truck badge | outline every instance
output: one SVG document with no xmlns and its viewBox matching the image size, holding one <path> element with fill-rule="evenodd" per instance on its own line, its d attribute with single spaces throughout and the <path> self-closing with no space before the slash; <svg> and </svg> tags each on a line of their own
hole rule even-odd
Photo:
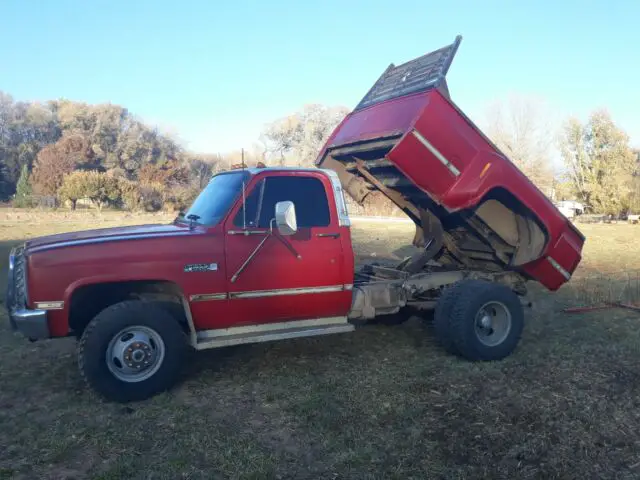
<svg viewBox="0 0 640 480">
<path fill-rule="evenodd" d="M 216 271 L 218 267 L 216 262 L 209 264 L 189 264 L 184 266 L 184 272 L 189 273 L 195 272 Z"/>
</svg>

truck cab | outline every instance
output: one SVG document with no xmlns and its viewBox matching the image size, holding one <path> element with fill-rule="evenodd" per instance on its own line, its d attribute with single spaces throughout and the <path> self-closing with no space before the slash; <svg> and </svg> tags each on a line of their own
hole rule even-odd
<svg viewBox="0 0 640 480">
<path fill-rule="evenodd" d="M 398 67 L 390 66 L 358 106 L 338 126 L 319 153 L 315 168 L 242 168 L 216 174 L 184 215 L 167 225 L 146 225 L 61 234 L 29 240 L 11 252 L 6 305 L 12 327 L 32 340 L 76 336 L 79 371 L 90 387 L 108 399 L 122 402 L 145 399 L 171 387 L 179 377 L 187 349 L 197 350 L 299 337 L 351 332 L 380 318 L 398 324 L 413 315 L 432 321 L 441 346 L 451 353 L 471 361 L 498 361 L 515 351 L 523 328 L 528 282 L 535 281 L 554 291 L 569 280 L 580 260 L 584 237 L 452 102 L 443 79 L 460 41 Z M 345 192 L 361 204 L 373 190 L 382 193 L 406 213 L 417 225 L 413 242 L 417 253 L 392 266 L 355 264 Z"/>
</svg>

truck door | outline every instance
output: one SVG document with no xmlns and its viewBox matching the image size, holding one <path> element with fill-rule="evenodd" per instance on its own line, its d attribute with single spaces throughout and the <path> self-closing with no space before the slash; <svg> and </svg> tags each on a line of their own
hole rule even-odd
<svg viewBox="0 0 640 480">
<path fill-rule="evenodd" d="M 312 172 L 284 172 L 257 175 L 247 188 L 243 210 L 241 201 L 232 211 L 225 224 L 226 264 L 229 316 L 218 323 L 217 328 L 253 324 L 346 316 L 350 308 L 351 300 L 351 278 L 346 273 L 336 207 L 330 182 L 325 175 Z M 279 236 L 274 221 L 276 203 L 288 200 L 294 202 L 298 228 L 296 233 L 290 236 Z"/>
</svg>

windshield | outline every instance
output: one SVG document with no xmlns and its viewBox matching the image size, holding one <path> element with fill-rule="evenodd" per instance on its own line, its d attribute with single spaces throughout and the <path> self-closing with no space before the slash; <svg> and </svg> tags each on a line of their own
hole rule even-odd
<svg viewBox="0 0 640 480">
<path fill-rule="evenodd" d="M 184 216 L 184 219 L 188 221 L 193 220 L 195 223 L 209 226 L 217 224 L 227 212 L 242 189 L 242 181 L 248 182 L 249 173 L 241 171 L 236 172 L 220 174 L 213 177 L 209 183 L 199 195 Z"/>
</svg>

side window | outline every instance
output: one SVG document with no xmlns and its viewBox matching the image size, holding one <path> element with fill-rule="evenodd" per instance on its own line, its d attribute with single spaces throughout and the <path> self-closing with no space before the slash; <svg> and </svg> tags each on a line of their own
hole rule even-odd
<svg viewBox="0 0 640 480">
<path fill-rule="evenodd" d="M 295 205 L 298 227 L 303 228 L 327 226 L 330 224 L 330 212 L 325 187 L 319 179 L 310 177 L 284 176 L 274 176 L 265 179 L 253 189 L 246 199 L 246 223 L 247 227 L 269 228 L 271 219 L 275 217 L 275 204 L 282 201 L 292 201 Z M 241 227 L 243 223 L 243 212 L 241 208 L 234 220 L 234 225 Z"/>
</svg>

